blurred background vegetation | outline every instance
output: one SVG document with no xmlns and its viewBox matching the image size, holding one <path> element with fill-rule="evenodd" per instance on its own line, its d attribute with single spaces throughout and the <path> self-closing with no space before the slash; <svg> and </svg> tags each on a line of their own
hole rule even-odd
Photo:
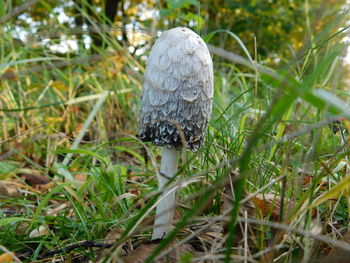
<svg viewBox="0 0 350 263">
<path fill-rule="evenodd" d="M 18 255 L 21 260 L 30 263 L 45 257 L 47 251 L 85 240 L 117 240 L 117 246 L 127 254 L 149 238 L 151 220 L 142 221 L 157 188 L 154 163 L 160 159 L 159 148 L 147 145 L 147 151 L 137 139 L 142 78 L 147 58 L 153 43 L 163 30 L 178 26 L 186 26 L 198 33 L 208 44 L 213 55 L 215 78 L 215 89 L 213 111 L 205 147 L 198 153 L 182 153 L 180 178 L 191 179 L 180 191 L 180 207 L 176 218 L 195 222 L 216 222 L 222 229 L 214 238 L 197 233 L 197 246 L 202 248 L 203 255 L 209 251 L 218 257 L 228 255 L 270 262 L 310 262 L 327 254 L 335 241 L 348 231 L 350 208 L 348 185 L 350 170 L 348 159 L 349 99 L 349 0 L 210 0 L 206 1 L 186 0 L 151 1 L 147 0 L 75 0 L 71 1 L 55 0 L 0 0 L 0 207 L 0 243 Z M 249 217 L 266 222 L 250 229 L 249 238 L 233 241 L 234 229 L 229 227 L 241 219 L 249 211 Z M 279 221 L 286 228 L 300 229 L 327 239 L 328 244 L 313 241 L 303 232 L 277 230 L 266 223 Z M 96 259 L 101 251 L 81 249 L 72 256 L 79 262 Z M 184 220 L 178 238 L 186 237 L 194 230 Z M 234 207 L 228 219 L 219 219 L 228 215 L 225 207 Z M 273 245 L 279 246 L 276 252 L 266 251 Z M 246 210 L 245 204 L 252 200 L 256 202 Z M 236 248 L 237 252 L 225 248 L 226 244 Z M 206 198 L 204 208 L 202 204 L 201 194 Z M 227 196 L 232 198 L 227 206 Z M 201 212 L 192 208 L 201 207 Z"/>
<path fill-rule="evenodd" d="M 102 35 L 106 33 L 118 39 L 120 44 L 130 47 L 131 52 L 148 44 L 149 38 L 137 32 L 144 31 L 155 34 L 160 31 L 177 26 L 188 26 L 203 36 L 220 28 L 235 33 L 253 54 L 256 47 L 259 59 L 269 62 L 278 62 L 283 58 L 287 60 L 305 44 L 306 39 L 315 37 L 334 21 L 334 18 L 346 7 L 346 0 L 314 0 L 258 1 L 254 0 L 242 1 L 206 1 L 200 2 L 195 0 L 153 1 L 126 1 L 118 0 L 96 1 L 88 1 L 29 1 L 31 7 L 22 14 L 11 18 L 11 23 L 6 31 L 10 30 L 18 33 L 18 45 L 29 44 L 49 47 L 56 44 L 60 40 L 72 40 L 76 42 L 69 50 L 78 52 L 81 48 L 90 49 L 107 47 Z M 228 36 L 216 36 L 211 43 L 241 53 L 233 39 Z M 16 7 L 24 3 L 20 1 L 2 1 L 1 15 L 9 14 Z M 345 23 L 337 26 L 345 26 Z"/>
</svg>

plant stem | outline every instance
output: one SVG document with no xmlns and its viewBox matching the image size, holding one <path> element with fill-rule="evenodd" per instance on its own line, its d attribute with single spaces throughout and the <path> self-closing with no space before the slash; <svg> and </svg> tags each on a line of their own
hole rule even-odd
<svg viewBox="0 0 350 263">
<path fill-rule="evenodd" d="M 156 214 L 153 233 L 152 240 L 164 238 L 169 232 L 173 222 L 173 218 L 175 207 L 175 200 L 176 188 L 174 189 L 165 190 L 160 197 L 160 201 L 159 202 L 156 209 Z M 173 148 L 169 149 L 169 148 L 165 146 L 162 151 L 162 158 L 161 165 L 160 174 L 158 178 L 159 184 L 160 189 L 164 188 L 170 179 L 174 177 L 177 171 L 179 151 Z"/>
</svg>

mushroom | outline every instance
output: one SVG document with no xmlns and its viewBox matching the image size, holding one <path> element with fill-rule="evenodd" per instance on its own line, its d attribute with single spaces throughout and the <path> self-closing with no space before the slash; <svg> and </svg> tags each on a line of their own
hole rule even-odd
<svg viewBox="0 0 350 263">
<path fill-rule="evenodd" d="M 177 172 L 179 151 L 184 147 L 195 152 L 202 146 L 211 113 L 213 92 L 213 68 L 211 56 L 205 43 L 198 35 L 188 28 L 177 27 L 162 33 L 153 46 L 147 62 L 143 86 L 139 137 L 143 142 L 151 141 L 154 145 L 163 146 L 161 166 L 158 176 L 159 186 L 161 190 Z M 160 201 L 157 205 L 152 240 L 164 238 L 170 230 L 173 220 L 175 205 L 175 189 L 163 191 Z"/>
</svg>

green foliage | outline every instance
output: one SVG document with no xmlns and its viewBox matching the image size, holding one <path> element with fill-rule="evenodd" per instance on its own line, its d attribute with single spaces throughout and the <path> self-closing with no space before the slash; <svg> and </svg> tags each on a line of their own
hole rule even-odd
<svg viewBox="0 0 350 263">
<path fill-rule="evenodd" d="M 344 5 L 346 1 L 323 1 L 319 0 L 307 1 L 302 0 L 284 1 L 244 1 L 214 0 L 203 3 L 201 10 L 207 14 L 209 23 L 206 23 L 205 28 L 206 32 L 210 32 L 218 29 L 224 29 L 236 33 L 239 37 L 246 45 L 253 55 L 257 49 L 257 54 L 262 60 L 266 60 L 273 63 L 282 59 L 287 60 L 291 58 L 291 51 L 296 52 L 304 46 L 306 39 L 310 39 L 322 32 L 324 27 L 332 21 L 339 13 L 340 7 Z M 219 45 L 223 45 L 236 52 L 240 53 L 238 48 L 234 45 L 230 39 L 217 37 L 215 44 Z"/>
</svg>

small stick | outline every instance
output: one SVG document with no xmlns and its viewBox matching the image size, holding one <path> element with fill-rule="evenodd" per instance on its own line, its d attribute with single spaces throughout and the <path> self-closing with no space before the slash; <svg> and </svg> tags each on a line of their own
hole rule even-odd
<svg viewBox="0 0 350 263">
<path fill-rule="evenodd" d="M 44 123 L 40 125 L 32 128 L 23 132 L 22 132 L 7 139 L 0 141 L 0 145 L 6 142 L 16 138 L 30 132 L 34 130 L 42 127 L 47 125 L 47 123 Z"/>
<path fill-rule="evenodd" d="M 45 258 L 64 252 L 64 253 L 68 253 L 77 248 L 91 248 L 95 247 L 102 248 L 108 248 L 112 247 L 114 243 L 99 243 L 91 240 L 87 240 L 85 241 L 69 245 L 59 249 L 52 250 L 45 252 L 41 258 Z"/>
</svg>

